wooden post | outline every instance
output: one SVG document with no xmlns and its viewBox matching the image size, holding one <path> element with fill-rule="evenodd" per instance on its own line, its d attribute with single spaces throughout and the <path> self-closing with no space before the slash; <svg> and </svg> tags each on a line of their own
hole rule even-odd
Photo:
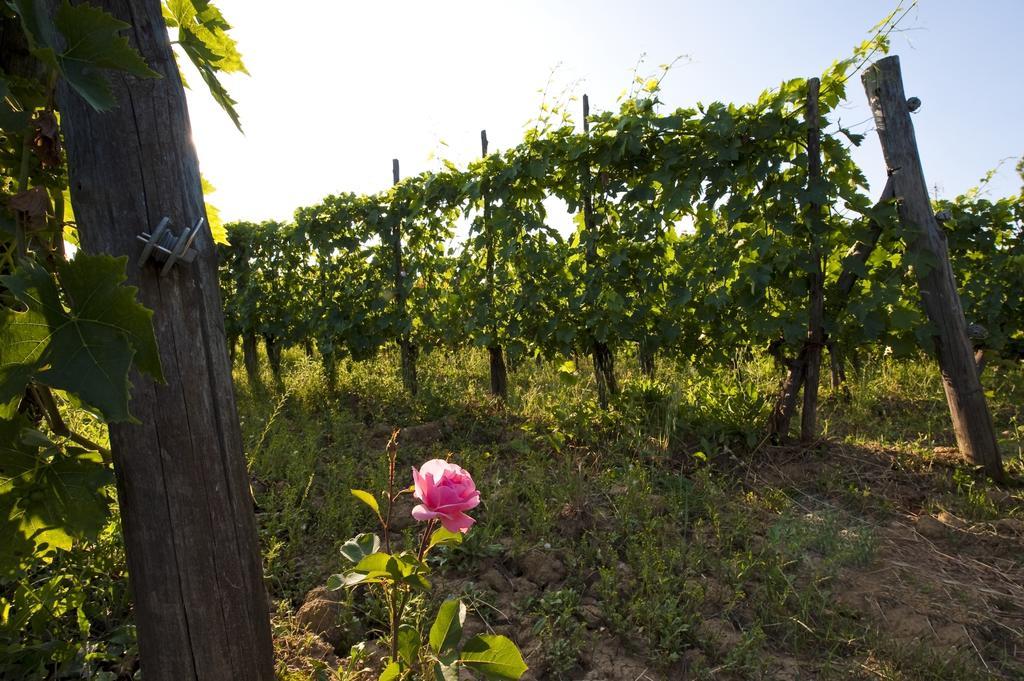
<svg viewBox="0 0 1024 681">
<path fill-rule="evenodd" d="M 483 209 L 483 227 L 485 235 L 486 249 L 485 255 L 487 308 L 491 326 L 490 330 L 491 342 L 488 347 L 490 375 L 490 392 L 504 400 L 507 396 L 507 371 L 502 348 L 498 340 L 498 328 L 494 304 L 495 292 L 495 239 L 491 222 L 491 208 L 489 190 L 489 180 L 485 177 L 483 181 L 482 193 Z M 481 139 L 482 157 L 486 158 L 488 151 L 488 142 L 486 130 L 481 130 Z"/>
<path fill-rule="evenodd" d="M 395 289 L 395 299 L 400 319 L 404 321 L 408 319 L 407 299 L 401 237 L 401 220 L 395 220 L 392 228 L 391 243 L 393 258 L 393 282 Z M 416 369 L 416 348 L 411 339 L 411 331 L 407 329 L 401 332 L 397 341 L 400 351 L 401 372 L 403 381 L 403 385 L 410 395 L 415 396 L 418 391 L 418 383 Z M 400 180 L 399 160 L 394 158 L 392 162 L 393 184 L 397 185 Z"/>
<path fill-rule="evenodd" d="M 781 444 L 787 440 L 791 421 L 805 376 L 807 347 L 806 342 L 797 357 L 791 360 L 782 360 L 788 368 L 788 373 L 781 386 L 770 418 L 768 430 L 773 442 Z"/>
<path fill-rule="evenodd" d="M 801 414 L 801 442 L 811 442 L 816 436 L 816 420 L 822 350 L 824 342 L 824 279 L 822 255 L 818 242 L 821 225 L 821 205 L 812 201 L 806 206 L 811 247 L 812 270 L 809 275 L 809 318 L 806 345 L 807 349 L 804 376 L 803 407 Z M 821 180 L 820 124 L 819 119 L 819 90 L 820 82 L 818 78 L 810 78 L 807 82 L 807 98 L 806 111 L 808 171 L 807 178 L 808 190 L 813 189 Z"/>
<path fill-rule="evenodd" d="M 267 598 L 223 326 L 215 247 L 206 225 L 195 243 L 199 254 L 193 264 L 180 263 L 162 278 L 153 263 L 135 266 L 143 245 L 135 238 L 168 215 L 179 230 L 206 214 L 183 88 L 158 0 L 91 0 L 130 25 L 128 37 L 161 78 L 146 81 L 118 73 L 110 77 L 118 107 L 99 114 L 65 84 L 59 87 L 58 99 L 67 151 L 71 197 L 84 251 L 129 256 L 128 277 L 142 303 L 155 311 L 153 319 L 166 385 L 159 385 L 133 371 L 131 407 L 138 424 L 111 424 L 109 428 L 143 672 L 147 681 L 191 681 L 274 680 L 273 655 Z"/>
<path fill-rule="evenodd" d="M 264 333 L 262 335 L 269 365 L 271 369 L 272 375 L 277 382 L 280 383 L 281 377 L 281 354 L 282 350 L 281 345 L 277 337 L 272 334 Z"/>
<path fill-rule="evenodd" d="M 788 360 L 782 356 L 781 349 L 771 352 L 788 372 L 780 388 L 769 424 L 769 431 L 775 442 L 784 441 L 788 435 L 790 424 L 805 376 L 808 347 L 806 341 L 796 359 Z M 856 272 L 864 266 L 873 251 L 881 234 L 882 226 L 873 220 L 868 242 L 859 242 L 852 247 L 846 256 L 850 259 L 849 265 L 841 274 L 836 285 L 834 294 L 830 294 L 829 300 L 833 301 L 828 311 L 833 318 L 844 308 L 858 276 Z M 891 178 L 887 183 L 876 206 L 885 203 L 893 198 Z M 840 364 L 840 376 L 845 375 Z"/>
<path fill-rule="evenodd" d="M 656 351 L 650 337 L 646 337 L 638 342 L 638 361 L 641 372 L 644 376 L 650 379 L 654 378 L 656 370 Z"/>
<path fill-rule="evenodd" d="M 845 385 L 846 379 L 845 364 L 840 350 L 836 342 L 833 341 L 825 343 L 829 352 L 831 379 L 831 387 L 834 394 L 841 395 L 847 402 L 851 396 L 848 386 Z"/>
<path fill-rule="evenodd" d="M 924 310 L 933 328 L 933 339 L 955 434 L 961 452 L 971 461 L 983 467 L 988 475 L 995 479 L 1003 478 L 1003 469 L 992 420 L 978 375 L 949 257 L 947 243 L 932 211 L 902 79 L 899 58 L 891 55 L 865 69 L 862 80 L 873 114 L 883 153 L 893 184 L 899 217 L 905 229 L 914 233 L 908 244 L 908 252 L 912 255 Z"/>
<path fill-rule="evenodd" d="M 260 382 L 259 371 L 258 350 L 256 332 L 247 329 L 242 336 L 243 362 L 250 385 L 254 387 L 258 386 Z"/>
<path fill-rule="evenodd" d="M 592 194 L 592 179 L 589 160 L 585 157 L 581 165 L 582 200 L 584 215 L 585 243 L 585 255 L 588 272 L 593 272 L 599 268 L 597 256 L 598 235 L 596 218 L 593 207 Z M 607 344 L 594 338 L 591 349 L 599 402 L 602 408 L 608 408 L 609 396 L 619 393 L 614 368 L 614 356 Z M 589 135 L 589 97 L 583 94 L 583 126 L 585 135 Z"/>
</svg>

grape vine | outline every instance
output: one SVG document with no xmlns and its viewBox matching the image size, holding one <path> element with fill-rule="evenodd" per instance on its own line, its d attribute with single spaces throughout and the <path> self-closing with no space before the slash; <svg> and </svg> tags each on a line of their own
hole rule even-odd
<svg viewBox="0 0 1024 681">
<path fill-rule="evenodd" d="M 339 357 L 365 358 L 407 334 L 418 349 L 485 347 L 506 355 L 511 366 L 525 357 L 586 356 L 599 343 L 614 353 L 632 347 L 648 372 L 658 354 L 689 360 L 718 361 L 742 348 L 761 347 L 783 358 L 796 355 L 805 339 L 810 274 L 820 256 L 825 279 L 825 331 L 831 351 L 853 353 L 862 346 L 888 346 L 900 355 L 915 351 L 929 334 L 906 270 L 926 264 L 911 262 L 891 201 L 876 201 L 849 152 L 863 137 L 830 121 L 851 75 L 869 56 L 887 51 L 887 24 L 876 35 L 821 75 L 820 97 L 822 170 L 820 179 L 809 182 L 804 114 L 807 80 L 794 78 L 745 105 L 718 103 L 666 110 L 660 99 L 660 78 L 638 79 L 637 89 L 614 110 L 592 114 L 583 133 L 567 110 L 551 110 L 519 144 L 459 168 L 447 162 L 442 170 L 406 179 L 376 195 L 340 194 L 296 212 L 294 225 L 264 224 L 262 239 L 276 252 L 247 260 L 260 269 L 288 261 L 288 275 L 249 276 L 229 254 L 224 270 L 229 309 L 244 308 L 253 300 L 267 309 L 258 317 L 245 317 L 236 333 L 264 333 L 262 323 L 288 327 L 279 334 L 288 345 L 314 341 L 331 376 Z M 950 243 L 955 262 L 979 293 L 964 293 L 967 310 L 990 328 L 992 348 L 1020 335 L 1020 308 L 997 288 L 1012 283 L 1017 254 L 1009 245 L 1019 230 L 1019 196 L 991 203 L 961 196 L 946 226 L 958 232 Z M 549 225 L 544 201 L 554 196 L 576 215 L 575 231 L 565 238 Z M 396 289 L 391 245 L 396 224 L 400 231 L 403 279 Z M 976 258 L 998 248 L 997 268 L 977 273 Z M 449 248 L 459 215 L 470 226 L 466 239 Z M 807 205 L 826 206 L 819 219 L 809 219 Z M 287 282 L 287 301 L 273 303 L 282 281 Z M 244 239 L 234 237 L 227 251 L 248 248 Z M 954 228 L 976 224 L 974 236 Z"/>
</svg>

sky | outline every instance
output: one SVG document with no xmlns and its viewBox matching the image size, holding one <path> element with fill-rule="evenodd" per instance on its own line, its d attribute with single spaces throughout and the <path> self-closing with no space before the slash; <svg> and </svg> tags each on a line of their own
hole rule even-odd
<svg viewBox="0 0 1024 681">
<path fill-rule="evenodd" d="M 544 88 L 567 97 L 588 93 L 592 110 L 611 109 L 636 74 L 655 75 L 659 65 L 682 57 L 663 82 L 662 99 L 668 109 L 717 100 L 744 104 L 787 78 L 817 75 L 869 36 L 868 30 L 897 6 L 897 0 L 554 0 L 314 1 L 218 0 L 251 74 L 226 76 L 226 86 L 237 101 L 245 134 L 239 133 L 204 89 L 199 76 L 185 69 L 193 134 L 204 176 L 218 188 L 209 201 L 220 209 L 224 220 L 289 220 L 297 207 L 314 204 L 330 193 L 379 191 L 391 184 L 391 158 L 399 158 L 403 177 L 437 167 L 441 157 L 462 164 L 480 154 L 480 129 L 487 129 L 491 152 L 520 142 L 525 124 L 537 116 Z M 953 197 L 973 186 L 1003 159 L 1024 155 L 1024 88 L 1020 88 L 1024 51 L 1024 0 L 921 0 L 892 36 L 892 54 L 900 55 L 906 92 L 924 103 L 913 118 L 927 182 L 940 197 Z M 868 134 L 855 156 L 877 194 L 884 182 L 885 168 L 859 77 L 848 81 L 848 101 L 838 114 L 843 125 Z M 1021 183 L 1009 160 L 987 188 L 993 198 L 1017 192 Z"/>
</svg>

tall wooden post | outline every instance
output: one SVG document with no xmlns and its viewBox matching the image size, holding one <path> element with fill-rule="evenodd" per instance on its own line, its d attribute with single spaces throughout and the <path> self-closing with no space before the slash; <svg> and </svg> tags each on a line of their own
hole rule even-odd
<svg viewBox="0 0 1024 681">
<path fill-rule="evenodd" d="M 917 263 L 915 270 L 924 310 L 933 328 L 935 349 L 957 441 L 961 452 L 971 461 L 984 467 L 986 473 L 997 480 L 1003 477 L 1003 469 L 992 420 L 978 375 L 945 239 L 931 207 L 901 74 L 899 57 L 891 56 L 880 60 L 864 70 L 862 80 L 872 111 L 896 199 L 899 218 L 905 229 L 914 232 L 907 248 Z"/>
<path fill-rule="evenodd" d="M 491 341 L 488 346 L 490 377 L 490 392 L 504 400 L 507 396 L 507 371 L 502 347 L 498 340 L 498 327 L 495 306 L 495 239 L 491 216 L 489 179 L 485 177 L 482 184 L 483 220 L 483 228 L 485 236 L 485 257 L 487 312 L 490 318 L 490 333 Z M 486 130 L 481 130 L 481 141 L 482 157 L 486 158 L 488 151 L 488 142 Z"/>
<path fill-rule="evenodd" d="M 166 385 L 158 385 L 135 372 L 132 376 L 132 410 L 140 423 L 109 426 L 142 666 L 147 681 L 232 681 L 238 679 L 270 681 L 274 678 L 268 604 L 224 334 L 215 248 L 207 226 L 195 242 L 200 255 L 191 265 L 180 263 L 163 278 L 153 263 L 135 266 L 143 245 L 135 237 L 168 215 L 179 230 L 206 215 L 185 97 L 158 0 L 90 0 L 131 25 L 129 36 L 149 65 L 163 76 L 141 81 L 129 75 L 114 75 L 111 82 L 119 105 L 113 111 L 98 113 L 65 85 L 57 92 L 68 156 L 71 195 L 82 245 L 86 251 L 129 256 L 128 276 L 142 303 L 151 309 Z"/>
<path fill-rule="evenodd" d="M 409 321 L 409 327 L 401 331 L 397 341 L 400 351 L 401 372 L 404 387 L 409 394 L 415 396 L 418 391 L 418 382 L 416 368 L 416 359 L 417 349 L 411 339 L 411 322 L 408 318 L 408 307 L 402 245 L 401 228 L 401 219 L 396 219 L 392 226 L 391 245 L 393 257 L 393 282 L 395 289 L 395 299 L 400 319 L 403 323 Z M 399 159 L 393 159 L 392 163 L 393 179 L 393 184 L 397 185 L 400 180 Z"/>
<path fill-rule="evenodd" d="M 598 233 L 597 222 L 593 206 L 592 191 L 593 180 L 588 158 L 584 157 L 581 166 L 581 188 L 584 217 L 585 257 L 588 272 L 592 278 L 593 274 L 600 266 L 598 262 Z M 610 395 L 618 394 L 618 387 L 614 369 L 614 356 L 607 344 L 594 337 L 591 341 L 591 351 L 600 406 L 607 408 Z M 583 94 L 583 126 L 585 135 L 589 136 L 589 97 Z"/>
<path fill-rule="evenodd" d="M 816 437 L 816 421 L 822 351 L 824 343 L 824 275 L 821 249 L 818 244 L 821 230 L 821 205 L 811 200 L 806 207 L 808 228 L 810 236 L 812 269 L 809 275 L 809 317 L 806 341 L 806 366 L 804 374 L 803 407 L 801 414 L 801 442 L 809 442 Z M 807 132 L 807 153 L 808 163 L 807 183 L 809 191 L 819 183 L 821 178 L 821 160 L 819 110 L 819 92 L 820 82 L 818 78 L 810 78 L 807 82 L 806 118 Z"/>
</svg>

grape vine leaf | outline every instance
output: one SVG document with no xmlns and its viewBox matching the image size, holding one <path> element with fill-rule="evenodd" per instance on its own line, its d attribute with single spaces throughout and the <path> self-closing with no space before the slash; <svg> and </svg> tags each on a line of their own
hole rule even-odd
<svg viewBox="0 0 1024 681">
<path fill-rule="evenodd" d="M 10 84 L 2 69 L 0 69 L 0 128 L 9 134 L 13 131 L 22 130 L 28 126 L 31 116 L 31 111 L 21 110 L 14 106 Z"/>
<path fill-rule="evenodd" d="M 121 32 L 131 26 L 103 10 L 87 3 L 73 5 L 64 0 L 56 12 L 54 23 L 66 39 L 67 49 L 58 55 L 58 61 L 62 72 L 71 87 L 96 109 L 101 111 L 111 109 L 116 103 L 103 70 L 114 70 L 126 72 L 141 78 L 159 77 L 158 73 L 149 68 L 144 59 Z"/>
<path fill-rule="evenodd" d="M 217 70 L 228 73 L 235 72 L 248 73 L 235 42 L 227 33 L 231 26 L 220 11 L 208 0 L 166 0 L 163 6 L 163 14 L 168 25 L 180 29 L 179 41 L 207 61 L 212 62 Z"/>
<path fill-rule="evenodd" d="M 50 549 L 69 550 L 75 540 L 93 538 L 102 530 L 109 512 L 109 500 L 103 489 L 114 482 L 112 473 L 99 454 L 70 446 L 63 451 L 43 435 L 32 429 L 23 417 L 9 420 L 0 420 L 0 574 L 7 574 L 31 554 L 45 553 Z"/>
<path fill-rule="evenodd" d="M 33 55 L 51 67 L 58 67 L 70 86 L 77 92 L 96 110 L 105 111 L 117 104 L 103 70 L 123 71 L 142 78 L 160 77 L 158 73 L 149 68 L 144 59 L 121 32 L 131 27 L 104 10 L 87 3 L 73 5 L 67 0 L 63 0 L 52 19 L 40 3 L 29 0 L 16 0 L 8 4 L 19 16 L 30 43 Z"/>
<path fill-rule="evenodd" d="M 209 227 L 211 231 L 211 235 L 215 244 L 230 245 L 228 241 L 226 228 L 225 227 L 218 208 L 209 202 L 209 195 L 216 192 L 216 187 L 204 177 L 201 176 L 201 185 L 204 196 Z"/>
<path fill-rule="evenodd" d="M 0 404 L 9 404 L 23 393 L 30 380 L 76 394 L 112 422 L 130 420 L 128 372 L 132 364 L 158 381 L 163 379 L 152 323 L 152 313 L 135 300 L 135 287 L 124 286 L 126 258 L 79 253 L 75 259 L 57 266 L 60 289 L 51 275 L 36 263 L 26 263 L 11 275 L 0 277 L 0 281 L 25 308 L 21 310 L 0 308 Z"/>
<path fill-rule="evenodd" d="M 31 0 L 10 0 L 8 5 L 19 17 L 32 54 L 38 59 L 51 66 L 57 66 L 57 57 L 53 47 L 56 43 L 56 31 L 42 3 Z"/>
<path fill-rule="evenodd" d="M 235 107 L 237 103 L 229 94 L 218 78 L 217 73 L 247 73 L 236 43 L 226 32 L 232 28 L 217 8 L 208 0 L 165 0 L 162 8 L 165 21 L 169 27 L 178 29 L 178 44 L 199 72 L 214 99 L 228 115 L 241 132 L 240 118 Z"/>
</svg>

